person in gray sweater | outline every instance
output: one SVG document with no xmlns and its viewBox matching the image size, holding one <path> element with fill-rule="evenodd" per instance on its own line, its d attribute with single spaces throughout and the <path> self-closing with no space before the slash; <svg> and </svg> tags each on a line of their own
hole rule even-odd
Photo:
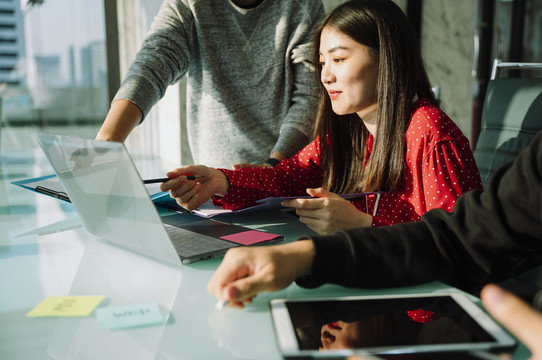
<svg viewBox="0 0 542 360">
<path fill-rule="evenodd" d="M 324 15 L 324 8 L 320 0 L 165 0 L 153 22 L 151 29 L 115 96 L 110 111 L 95 139 L 123 142 L 135 126 L 145 118 L 154 104 L 163 97 L 167 87 L 187 75 L 187 126 L 189 143 L 195 163 L 202 163 L 215 167 L 230 167 L 235 163 L 266 162 L 272 165 L 292 156 L 309 142 L 318 102 L 318 86 L 311 61 L 311 41 L 314 30 Z"/>
</svg>

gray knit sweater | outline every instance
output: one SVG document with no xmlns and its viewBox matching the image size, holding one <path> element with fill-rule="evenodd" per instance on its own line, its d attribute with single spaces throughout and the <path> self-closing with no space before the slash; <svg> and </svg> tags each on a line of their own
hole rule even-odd
<svg viewBox="0 0 542 360">
<path fill-rule="evenodd" d="M 228 0 L 165 0 L 141 49 L 132 64 L 115 99 L 126 99 L 136 104 L 146 116 L 154 104 L 162 98 L 168 85 L 176 83 L 186 74 L 188 78 L 187 97 L 187 125 L 189 142 L 195 163 L 218 167 L 228 167 L 237 162 L 264 161 L 275 149 L 290 157 L 308 143 L 317 107 L 317 84 L 310 61 L 312 50 L 312 34 L 325 13 L 321 0 L 265 0 L 254 9 L 241 9 Z"/>
</svg>

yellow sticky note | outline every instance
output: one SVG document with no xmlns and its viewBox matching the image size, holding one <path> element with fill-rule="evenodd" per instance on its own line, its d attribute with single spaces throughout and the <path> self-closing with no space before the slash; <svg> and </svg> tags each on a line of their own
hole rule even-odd
<svg viewBox="0 0 542 360">
<path fill-rule="evenodd" d="M 78 317 L 89 316 L 105 297 L 103 296 L 49 296 L 26 315 L 29 317 Z"/>
</svg>

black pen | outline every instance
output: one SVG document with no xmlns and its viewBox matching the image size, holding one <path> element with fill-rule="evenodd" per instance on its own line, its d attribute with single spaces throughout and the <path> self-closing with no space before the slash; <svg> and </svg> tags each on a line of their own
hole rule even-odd
<svg viewBox="0 0 542 360">
<path fill-rule="evenodd" d="M 205 177 L 202 175 L 187 175 L 186 178 L 187 176 L 187 180 L 192 180 L 199 179 Z"/>
<path fill-rule="evenodd" d="M 170 178 L 159 178 L 155 179 L 151 179 L 143 180 L 144 184 L 160 183 L 165 182 L 171 180 Z M 186 176 L 187 180 L 193 180 L 205 177 L 202 175 L 188 175 Z"/>
<path fill-rule="evenodd" d="M 160 183 L 165 182 L 170 180 L 170 178 L 157 178 L 155 179 L 151 179 L 143 180 L 143 183 L 146 184 Z"/>
</svg>

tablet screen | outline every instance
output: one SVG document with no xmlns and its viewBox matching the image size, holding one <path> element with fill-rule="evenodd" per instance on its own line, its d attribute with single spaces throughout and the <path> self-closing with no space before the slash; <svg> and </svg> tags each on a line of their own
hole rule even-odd
<svg viewBox="0 0 542 360">
<path fill-rule="evenodd" d="M 468 343 L 484 343 L 497 341 L 487 332 L 450 296 L 430 297 L 367 299 L 351 299 L 316 301 L 296 301 L 286 302 L 286 307 L 294 328 L 299 350 L 332 350 L 362 348 L 371 348 Z"/>
</svg>

